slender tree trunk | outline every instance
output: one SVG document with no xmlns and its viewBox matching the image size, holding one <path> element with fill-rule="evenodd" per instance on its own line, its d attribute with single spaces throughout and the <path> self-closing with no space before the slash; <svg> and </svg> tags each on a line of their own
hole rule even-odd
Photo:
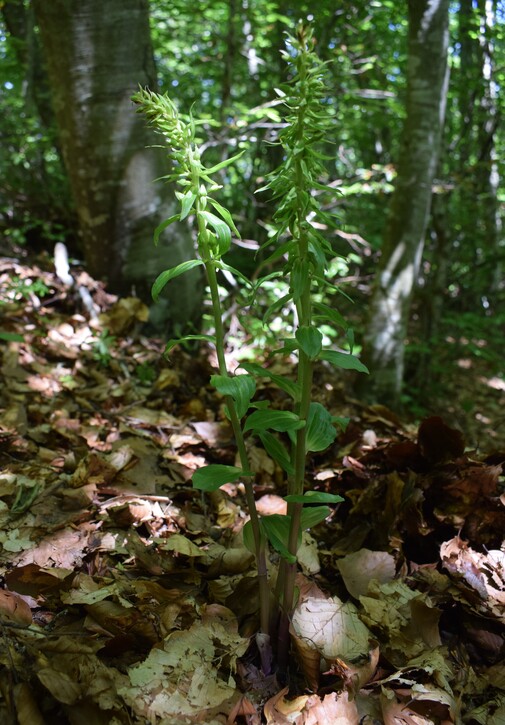
<svg viewBox="0 0 505 725">
<path fill-rule="evenodd" d="M 153 180 L 167 173 L 162 150 L 145 146 L 161 144 L 136 113 L 130 98 L 139 85 L 155 85 L 155 72 L 150 36 L 147 0 L 33 0 L 46 59 L 63 155 L 77 212 L 84 256 L 89 272 L 97 278 L 107 279 L 111 290 L 121 294 L 135 292 L 146 301 L 150 301 L 149 289 L 157 274 L 165 268 L 173 266 L 191 255 L 192 238 L 184 225 L 172 226 L 156 249 L 152 242 L 153 231 L 163 218 L 174 213 L 172 195 L 161 183 L 154 184 Z M 200 312 L 201 288 L 198 275 L 180 277 L 167 289 L 168 300 L 155 312 L 171 328 L 194 319 Z"/>
<path fill-rule="evenodd" d="M 379 267 L 376 277 L 364 339 L 364 359 L 372 374 L 361 382 L 360 392 L 365 399 L 385 402 L 394 407 L 398 404 L 402 386 L 404 369 L 404 349 L 412 295 L 422 257 L 425 234 L 429 217 L 433 179 L 437 166 L 441 135 L 444 119 L 448 80 L 447 50 L 448 46 L 448 18 L 449 0 L 408 0 L 409 24 L 406 113 L 395 189 L 391 203 Z"/>
<path fill-rule="evenodd" d="M 477 167 L 477 180 L 480 210 L 479 217 L 482 228 L 482 239 L 491 258 L 495 260 L 489 285 L 484 284 L 482 292 L 482 301 L 487 297 L 486 304 L 490 303 L 489 296 L 498 291 L 502 280 L 501 241 L 502 224 L 499 207 L 498 195 L 500 180 L 495 138 L 499 122 L 497 102 L 498 92 L 493 61 L 493 29 L 495 22 L 495 9 L 493 0 L 480 0 L 478 4 L 481 23 L 479 38 L 481 61 L 482 94 L 480 100 L 480 122 L 478 126 L 479 157 Z"/>
</svg>

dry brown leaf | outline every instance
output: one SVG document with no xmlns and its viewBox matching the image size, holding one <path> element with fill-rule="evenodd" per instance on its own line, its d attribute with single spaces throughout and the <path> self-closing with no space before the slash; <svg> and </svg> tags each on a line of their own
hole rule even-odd
<svg viewBox="0 0 505 725">
<path fill-rule="evenodd" d="M 0 619 L 12 622 L 24 626 L 30 626 L 32 623 L 32 616 L 30 608 L 21 595 L 5 590 L 0 590 Z"/>
</svg>

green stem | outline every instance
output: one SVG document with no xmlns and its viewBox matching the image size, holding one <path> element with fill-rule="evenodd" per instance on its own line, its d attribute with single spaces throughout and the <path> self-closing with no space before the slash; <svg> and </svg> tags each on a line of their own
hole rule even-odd
<svg viewBox="0 0 505 725">
<path fill-rule="evenodd" d="M 204 220 L 197 212 L 203 210 L 206 202 L 199 196 L 196 202 L 196 207 L 198 222 L 198 243 L 205 266 L 210 290 L 215 330 L 216 350 L 220 375 L 229 376 L 225 356 L 224 331 L 222 309 L 215 264 L 210 257 L 207 241 L 208 235 Z M 269 601 L 268 574 L 265 547 L 261 533 L 260 523 L 255 501 L 253 484 L 250 477 L 244 477 L 245 492 L 254 540 L 256 562 L 258 573 L 259 601 L 260 609 L 260 631 L 269 634 Z M 241 464 L 243 470 L 248 471 L 250 467 L 242 429 L 233 398 L 226 395 L 225 400 L 227 406 Z"/>
<path fill-rule="evenodd" d="M 293 233 L 298 239 L 298 256 L 301 263 L 307 263 L 307 279 L 296 303 L 299 326 L 310 326 L 312 314 L 311 277 L 308 264 L 309 260 L 309 243 L 306 227 L 304 197 L 307 182 L 301 160 L 298 156 L 295 160 L 295 183 L 298 199 L 296 215 L 293 226 Z M 283 571 L 283 603 L 278 635 L 278 661 L 280 673 L 285 673 L 288 664 L 289 642 L 289 624 L 294 606 L 295 582 L 297 567 L 296 563 L 285 563 Z M 295 411 L 301 420 L 307 422 L 312 394 L 313 364 L 304 351 L 300 349 L 297 380 L 301 391 L 301 397 Z M 304 493 L 306 458 L 306 425 L 297 431 L 294 453 L 294 475 L 288 486 L 289 494 L 300 495 Z M 291 518 L 288 545 L 288 552 L 296 558 L 301 528 L 302 503 L 288 504 L 288 514 Z M 298 143 L 303 147 L 304 117 L 304 107 L 301 103 L 298 121 Z M 303 90 L 306 69 L 303 62 L 304 58 L 303 54 L 299 69 L 301 85 Z"/>
</svg>

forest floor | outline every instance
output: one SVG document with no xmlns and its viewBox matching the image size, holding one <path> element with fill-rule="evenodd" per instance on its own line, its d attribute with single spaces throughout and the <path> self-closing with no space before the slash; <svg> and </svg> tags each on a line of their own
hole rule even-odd
<svg viewBox="0 0 505 725">
<path fill-rule="evenodd" d="M 403 420 L 383 406 L 363 406 L 346 392 L 346 379 L 322 367 L 316 370 L 317 395 L 333 412 L 352 418 L 347 429 L 329 449 L 310 458 L 307 475 L 314 489 L 343 495 L 327 520 L 304 536 L 300 551 L 299 598 L 292 624 L 293 656 L 288 687 L 272 673 L 262 673 L 254 644 L 258 608 L 253 561 L 240 536 L 246 516 L 242 485 L 233 483 L 206 497 L 191 487 L 193 471 L 207 463 L 235 464 L 235 450 L 220 398 L 210 385 L 212 354 L 174 351 L 169 362 L 162 355 L 164 345 L 139 333 L 147 310 L 137 299 L 115 299 L 82 272 L 79 279 L 101 311 L 91 322 L 76 291 L 56 278 L 47 262 L 30 263 L 4 258 L 0 260 L 0 620 L 0 719 L 1 723 L 88 725 L 217 723 L 434 725 L 442 722 L 501 725 L 505 722 L 505 488 L 502 466 L 505 462 L 504 383 L 481 359 L 458 355 L 448 364 L 446 396 L 425 404 L 431 415 L 421 421 Z M 285 483 L 282 472 L 252 438 L 248 440 L 260 514 L 284 512 Z M 257 393 L 280 407 L 284 402 L 267 380 Z M 472 401 L 471 412 L 457 404 L 462 397 Z"/>
</svg>

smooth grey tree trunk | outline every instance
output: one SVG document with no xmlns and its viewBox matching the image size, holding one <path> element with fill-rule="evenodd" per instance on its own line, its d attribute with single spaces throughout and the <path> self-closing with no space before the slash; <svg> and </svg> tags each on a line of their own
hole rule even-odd
<svg viewBox="0 0 505 725">
<path fill-rule="evenodd" d="M 45 54 L 62 151 L 77 213 L 84 256 L 88 271 L 97 278 L 108 280 L 110 290 L 120 294 L 135 294 L 150 303 L 149 289 L 156 276 L 162 271 L 192 256 L 192 240 L 189 230 L 183 225 L 172 225 L 156 249 L 152 241 L 154 228 L 166 217 L 176 212 L 172 191 L 156 179 L 168 173 L 162 149 L 145 147 L 162 142 L 146 126 L 130 99 L 139 85 L 155 87 L 155 70 L 150 37 L 148 0 L 33 0 Z M 200 313 L 203 286 L 198 275 L 188 274 L 167 287 L 164 302 L 153 309 L 156 319 L 169 331 L 197 319 Z"/>
<path fill-rule="evenodd" d="M 447 49 L 448 45 L 449 0 L 408 0 L 409 25 L 406 112 L 395 188 L 390 206 L 380 262 L 375 281 L 364 337 L 363 358 L 370 370 L 370 376 L 362 376 L 358 384 L 360 394 L 365 400 L 383 402 L 393 407 L 399 403 L 404 371 L 404 350 L 413 290 L 417 279 L 423 252 L 425 234 L 429 218 L 433 179 L 436 171 L 443 127 L 448 83 Z"/>
</svg>

